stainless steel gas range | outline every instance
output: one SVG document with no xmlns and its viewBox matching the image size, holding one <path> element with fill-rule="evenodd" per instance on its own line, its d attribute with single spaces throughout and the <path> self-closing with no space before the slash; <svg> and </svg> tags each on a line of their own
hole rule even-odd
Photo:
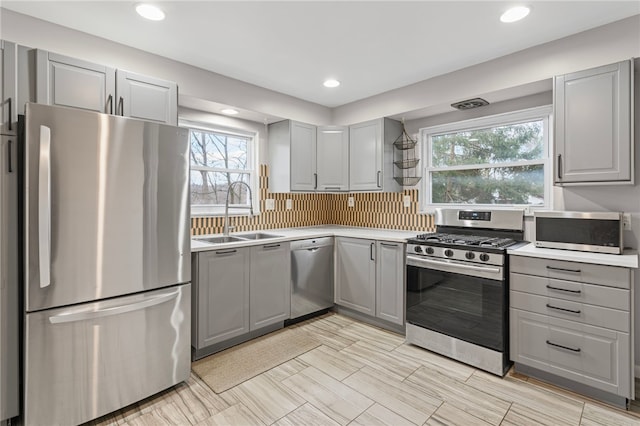
<svg viewBox="0 0 640 426">
<path fill-rule="evenodd" d="M 406 325 L 407 342 L 444 355 L 500 376 L 504 375 L 509 366 L 508 341 L 508 258 L 505 249 L 523 243 L 524 225 L 522 210 L 475 210 L 437 209 L 436 214 L 436 233 L 424 234 L 408 241 L 406 260 Z"/>
</svg>

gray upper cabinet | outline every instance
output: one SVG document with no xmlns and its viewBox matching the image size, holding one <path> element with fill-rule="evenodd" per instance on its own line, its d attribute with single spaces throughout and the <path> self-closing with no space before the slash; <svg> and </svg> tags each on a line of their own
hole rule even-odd
<svg viewBox="0 0 640 426">
<path fill-rule="evenodd" d="M 275 192 L 306 191 L 315 191 L 317 186 L 316 159 L 316 126 L 289 120 L 285 120 L 269 125 L 269 141 L 270 191 Z"/>
<path fill-rule="evenodd" d="M 249 332 L 250 327 L 249 302 L 250 281 L 248 264 L 250 256 L 249 248 L 237 248 L 197 253 L 197 264 L 193 265 L 194 276 L 193 303 L 192 344 L 197 350 L 209 346 Z"/>
<path fill-rule="evenodd" d="M 272 324 L 281 323 L 290 317 L 291 275 L 290 255 L 289 242 L 283 242 L 251 247 L 250 288 L 250 329 L 255 330 Z"/>
<path fill-rule="evenodd" d="M 177 125 L 177 84 L 173 82 L 158 79 L 122 70 L 117 70 L 116 77 L 116 85 L 118 98 L 117 103 L 120 108 L 121 115 L 141 119 Z"/>
<path fill-rule="evenodd" d="M 17 47 L 14 43 L 0 40 L 0 134 L 9 135 L 16 135 L 16 124 L 18 111 L 17 98 Z"/>
<path fill-rule="evenodd" d="M 316 152 L 318 184 L 317 191 L 348 191 L 349 187 L 349 131 L 347 127 L 329 126 L 319 127 L 317 131 L 317 148 Z"/>
<path fill-rule="evenodd" d="M 634 173 L 632 141 L 632 98 L 633 60 L 627 60 L 618 63 L 555 77 L 554 84 L 555 154 L 555 183 L 559 185 L 572 184 L 624 183 L 633 184 Z"/>
<path fill-rule="evenodd" d="M 400 122 L 386 118 L 369 121 L 349 126 L 349 188 L 353 191 L 374 191 L 395 192 L 402 189 L 393 178 L 393 162 L 394 156 L 393 143 L 402 133 L 402 126 Z"/>
<path fill-rule="evenodd" d="M 36 50 L 36 103 L 79 108 L 102 113 L 113 113 L 114 109 L 115 83 L 115 69 L 105 66 L 65 56 L 42 50 Z"/>
<path fill-rule="evenodd" d="M 80 108 L 98 112 L 114 114 L 177 125 L 177 87 L 176 83 L 158 79 L 77 59 L 42 50 L 36 50 L 36 102 L 46 104 Z"/>
<path fill-rule="evenodd" d="M 337 237 L 336 242 L 336 294 L 335 303 L 359 312 L 399 325 L 404 325 L 404 244 L 399 243 L 342 237 Z"/>
</svg>

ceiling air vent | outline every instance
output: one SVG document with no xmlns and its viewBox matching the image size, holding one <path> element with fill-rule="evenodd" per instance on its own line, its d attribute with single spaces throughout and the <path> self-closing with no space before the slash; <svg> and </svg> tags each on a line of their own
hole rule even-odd
<svg viewBox="0 0 640 426">
<path fill-rule="evenodd" d="M 466 110 L 481 107 L 489 104 L 489 102 L 481 98 L 475 98 L 466 100 L 451 104 L 452 107 L 461 110 Z"/>
</svg>

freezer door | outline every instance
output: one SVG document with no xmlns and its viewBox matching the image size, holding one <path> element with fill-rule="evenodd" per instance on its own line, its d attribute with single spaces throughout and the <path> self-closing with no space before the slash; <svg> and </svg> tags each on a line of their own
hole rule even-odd
<svg viewBox="0 0 640 426">
<path fill-rule="evenodd" d="M 26 310 L 33 311 L 133 293 L 190 281 L 189 200 L 189 159 L 188 130 L 172 126 L 69 108 L 32 104 L 27 104 L 26 111 L 26 253 Z"/>
<path fill-rule="evenodd" d="M 190 373 L 190 284 L 61 309 L 46 310 L 26 315 L 24 420 L 26 425 L 63 425 L 80 424 L 131 404 L 187 379 Z"/>
</svg>

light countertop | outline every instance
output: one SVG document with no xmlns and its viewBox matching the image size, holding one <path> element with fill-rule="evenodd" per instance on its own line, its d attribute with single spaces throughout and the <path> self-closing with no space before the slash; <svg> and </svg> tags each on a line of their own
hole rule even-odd
<svg viewBox="0 0 640 426">
<path fill-rule="evenodd" d="M 522 247 L 514 249 L 508 249 L 508 254 L 513 255 L 568 261 L 631 268 L 638 268 L 638 254 L 637 250 L 625 250 L 623 254 L 619 255 L 577 251 L 536 247 L 532 242 Z"/>
<path fill-rule="evenodd" d="M 331 236 L 346 237 L 388 241 L 404 243 L 408 239 L 425 232 L 425 231 L 394 230 L 375 228 L 351 227 L 332 225 L 318 226 L 296 228 L 270 229 L 233 233 L 230 235 L 237 236 L 257 232 L 276 235 L 280 237 L 257 240 L 250 240 L 215 244 L 199 241 L 196 238 L 201 238 L 221 236 L 221 234 L 191 236 L 191 252 L 205 251 L 266 244 L 311 238 L 315 238 Z"/>
</svg>

